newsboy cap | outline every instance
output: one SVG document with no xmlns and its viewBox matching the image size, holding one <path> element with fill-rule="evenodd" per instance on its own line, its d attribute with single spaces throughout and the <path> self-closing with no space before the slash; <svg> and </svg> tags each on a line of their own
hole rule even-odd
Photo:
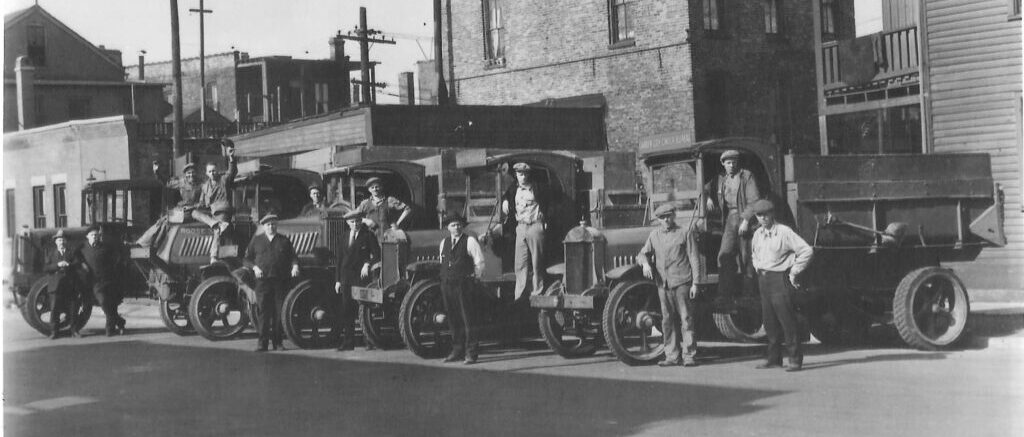
<svg viewBox="0 0 1024 437">
<path fill-rule="evenodd" d="M 655 211 L 654 216 L 657 217 L 661 217 L 669 215 L 674 215 L 676 211 L 675 206 L 671 203 L 664 203 L 658 207 Z"/>
<path fill-rule="evenodd" d="M 381 178 L 377 177 L 372 177 L 368 179 L 367 179 L 364 186 L 368 187 L 375 183 L 383 185 L 383 182 Z"/>
<path fill-rule="evenodd" d="M 196 165 L 194 164 L 196 163 L 189 162 L 183 167 L 182 172 L 183 173 L 184 173 L 190 170 L 194 170 Z"/>
<path fill-rule="evenodd" d="M 520 162 L 513 165 L 513 170 L 517 172 L 527 172 L 531 170 L 532 169 L 530 165 L 524 162 Z"/>
<path fill-rule="evenodd" d="M 260 220 L 260 225 L 265 224 L 269 222 L 277 222 L 279 219 L 277 215 L 273 213 L 268 213 L 261 219 Z"/>
<path fill-rule="evenodd" d="M 736 150 L 728 150 L 724 152 L 723 152 L 721 156 L 720 157 L 720 161 L 723 162 L 729 159 L 734 159 L 738 160 L 740 157 L 740 152 Z"/>
<path fill-rule="evenodd" d="M 323 192 L 323 189 L 317 184 L 312 184 L 307 187 L 307 192 L 314 190 L 317 190 Z"/>
<path fill-rule="evenodd" d="M 53 236 L 52 239 L 55 240 L 63 238 L 66 238 L 65 234 L 63 229 L 59 229 Z"/>
<path fill-rule="evenodd" d="M 353 209 L 343 215 L 343 219 L 347 220 L 352 219 L 359 219 L 365 216 L 364 212 L 356 209 Z"/>
<path fill-rule="evenodd" d="M 752 204 L 751 209 L 754 214 L 763 214 L 774 211 L 774 206 L 772 202 L 766 199 L 760 199 Z"/>
<path fill-rule="evenodd" d="M 464 227 L 467 223 L 467 221 L 462 215 L 455 213 L 457 214 L 452 214 L 445 217 L 444 216 L 443 225 L 447 227 L 450 223 L 457 222 L 461 223 Z"/>
</svg>

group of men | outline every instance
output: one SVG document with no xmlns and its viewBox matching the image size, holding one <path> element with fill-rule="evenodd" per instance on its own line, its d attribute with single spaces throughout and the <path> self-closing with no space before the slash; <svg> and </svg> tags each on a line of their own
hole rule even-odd
<svg viewBox="0 0 1024 437">
<path fill-rule="evenodd" d="M 739 167 L 740 152 L 730 149 L 719 156 L 724 170 L 713 183 L 705 187 L 707 193 L 716 193 L 715 199 L 708 198 L 708 209 L 720 211 L 723 227 L 723 235 L 718 257 L 719 269 L 718 307 L 729 306 L 741 275 L 751 270 L 756 275 L 761 298 L 762 317 L 768 339 L 766 359 L 757 369 L 782 368 L 782 345 L 785 344 L 788 360 L 785 371 L 801 371 L 803 363 L 793 291 L 799 284 L 799 276 L 807 267 L 813 254 L 812 248 L 789 227 L 776 221 L 773 202 L 761 198 L 751 171 Z M 693 320 L 693 301 L 701 291 L 695 282 L 695 275 L 699 270 L 697 245 L 693 225 L 685 229 L 676 224 L 676 208 L 670 203 L 664 203 L 654 211 L 659 227 L 652 231 L 637 257 L 646 277 L 656 281 L 659 288 L 665 356 L 658 366 L 695 366 L 697 350 Z M 741 236 L 749 231 L 753 217 L 759 226 L 751 235 L 750 268 L 743 267 L 736 258 L 746 254 L 741 245 Z M 655 262 L 653 266 L 650 259 L 652 254 Z"/>
<path fill-rule="evenodd" d="M 104 242 L 102 229 L 98 226 L 92 226 L 86 232 L 87 243 L 73 250 L 68 244 L 68 240 L 63 230 L 59 230 L 53 237 L 54 246 L 45 256 L 44 271 L 49 274 L 47 290 L 50 296 L 50 339 L 57 339 L 62 332 L 62 328 L 67 327 L 72 337 L 80 337 L 81 324 L 78 317 L 81 306 L 86 302 L 94 300 L 100 306 L 106 318 L 105 331 L 107 336 L 125 333 L 126 320 L 117 313 L 123 296 L 120 282 L 123 265 L 122 255 L 117 248 Z"/>
</svg>

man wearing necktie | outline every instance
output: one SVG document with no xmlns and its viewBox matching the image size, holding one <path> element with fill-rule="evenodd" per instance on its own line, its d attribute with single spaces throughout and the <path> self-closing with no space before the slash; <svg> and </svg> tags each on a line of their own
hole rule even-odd
<svg viewBox="0 0 1024 437">
<path fill-rule="evenodd" d="M 359 210 L 354 210 L 349 212 L 344 216 L 349 228 L 348 236 L 343 242 L 336 257 L 336 279 L 335 290 L 338 295 L 337 306 L 338 310 L 334 330 L 336 335 L 342 336 L 343 340 L 338 349 L 340 351 L 353 350 L 355 341 L 354 324 L 358 304 L 351 295 L 351 286 L 363 283 L 369 278 L 372 264 L 380 259 L 380 247 L 376 236 L 364 226 L 362 220 L 365 214 Z M 367 349 L 371 348 L 367 343 Z"/>
<path fill-rule="evenodd" d="M 50 317 L 51 330 L 50 339 L 58 338 L 61 318 L 63 314 L 73 337 L 81 337 L 78 331 L 77 318 L 80 304 L 79 293 L 79 278 L 76 270 L 81 264 L 81 260 L 78 256 L 77 252 L 73 252 L 67 245 L 67 241 L 63 228 L 54 235 L 54 247 L 45 257 L 44 271 L 49 274 L 48 291 L 50 295 L 51 310 Z"/>
<path fill-rule="evenodd" d="M 100 306 L 106 318 L 105 332 L 108 337 L 116 334 L 124 334 L 126 320 L 118 314 L 118 307 L 122 299 L 122 292 L 119 281 L 120 277 L 119 270 L 123 265 L 121 254 L 117 248 L 113 247 L 103 240 L 102 229 L 95 225 L 88 229 L 86 235 L 87 243 L 79 249 L 80 254 L 86 268 L 88 281 L 92 286 L 92 292 L 97 302 Z"/>
<path fill-rule="evenodd" d="M 442 296 L 449 326 L 452 333 L 452 352 L 443 362 L 453 362 L 464 358 L 464 364 L 473 364 L 477 362 L 478 352 L 478 343 L 476 333 L 473 295 L 475 290 L 477 278 L 480 278 L 485 267 L 485 260 L 477 240 L 473 237 L 462 233 L 467 221 L 457 214 L 445 218 L 444 223 L 450 234 L 440 242 L 439 253 L 441 264 L 440 272 Z"/>
</svg>

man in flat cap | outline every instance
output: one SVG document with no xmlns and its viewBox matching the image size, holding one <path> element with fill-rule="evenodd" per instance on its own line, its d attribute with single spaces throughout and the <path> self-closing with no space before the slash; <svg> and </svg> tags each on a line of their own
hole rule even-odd
<svg viewBox="0 0 1024 437">
<path fill-rule="evenodd" d="M 355 337 L 355 318 L 358 308 L 358 304 L 351 295 L 351 285 L 357 285 L 369 278 L 372 265 L 380 259 L 380 246 L 374 233 L 365 228 L 362 222 L 364 215 L 360 210 L 354 210 L 345 214 L 344 218 L 349 228 L 348 235 L 342 240 L 336 259 L 336 278 L 335 289 L 338 296 L 338 317 L 336 317 L 335 333 L 343 338 L 338 350 L 343 351 L 354 349 Z M 369 342 L 366 347 L 370 349 Z"/>
<path fill-rule="evenodd" d="M 156 177 L 170 189 L 177 190 L 180 199 L 177 205 L 186 215 L 198 220 L 211 227 L 223 229 L 226 225 L 219 222 L 208 214 L 201 211 L 196 213 L 196 208 L 204 205 L 202 201 L 204 192 L 203 183 L 198 180 L 195 173 L 196 167 L 194 163 L 187 163 L 183 169 L 181 178 L 172 178 L 166 181 L 160 172 L 161 167 L 158 161 L 153 161 L 153 170 Z M 166 234 L 168 223 L 168 218 L 166 214 L 157 220 L 135 243 L 141 246 L 146 247 L 160 244 Z"/>
<path fill-rule="evenodd" d="M 531 173 L 532 169 L 525 161 L 512 165 L 516 179 L 515 183 L 507 189 L 503 197 L 502 210 L 506 217 L 503 225 L 505 229 L 515 229 L 514 263 L 516 273 L 515 298 L 518 299 L 523 295 L 532 272 L 532 294 L 536 295 L 544 291 L 544 273 L 545 235 L 550 205 L 550 197 L 546 188 L 532 180 Z"/>
<path fill-rule="evenodd" d="M 813 256 L 813 249 L 797 234 L 791 228 L 775 221 L 774 206 L 769 200 L 762 199 L 753 203 L 751 208 L 760 225 L 752 237 L 752 264 L 756 271 L 761 298 L 762 316 L 768 339 L 766 361 L 756 367 L 761 369 L 782 367 L 781 340 L 785 342 L 788 358 L 786 371 L 799 371 L 802 367 L 803 356 L 801 351 L 796 309 L 793 300 L 793 289 L 799 286 L 798 277 L 807 267 Z"/>
<path fill-rule="evenodd" d="M 444 224 L 449 232 L 449 236 L 440 241 L 439 253 L 441 264 L 440 276 L 443 301 L 453 339 L 452 352 L 443 362 L 464 360 L 464 364 L 475 364 L 478 358 L 478 343 L 475 326 L 475 309 L 474 296 L 476 279 L 482 276 L 486 264 L 478 241 L 474 237 L 463 233 L 466 221 L 461 215 L 448 215 L 444 220 Z"/>
<path fill-rule="evenodd" d="M 411 214 L 413 210 L 410 206 L 396 198 L 385 193 L 382 179 L 378 177 L 371 177 L 366 181 L 365 185 L 370 194 L 369 198 L 360 203 L 356 209 L 365 214 L 364 223 L 370 226 L 375 226 L 375 232 L 378 240 L 382 238 L 385 231 L 389 229 L 397 229 L 402 226 Z"/>
<path fill-rule="evenodd" d="M 305 205 L 301 211 L 301 215 L 309 217 L 320 216 L 326 208 L 325 196 L 320 185 L 314 184 L 308 187 L 308 195 L 312 203 Z"/>
<path fill-rule="evenodd" d="M 274 350 L 284 349 L 282 338 L 281 313 L 284 298 L 289 288 L 289 279 L 299 276 L 298 260 L 291 240 L 277 232 L 278 216 L 270 212 L 260 220 L 264 232 L 253 237 L 248 246 L 244 260 L 244 264 L 252 269 L 256 278 L 256 290 L 261 320 L 257 352 L 267 352 L 268 341 L 272 342 Z"/>
<path fill-rule="evenodd" d="M 86 237 L 87 241 L 79 250 L 79 255 L 86 270 L 87 283 L 91 284 L 91 290 L 96 302 L 101 308 L 106 318 L 105 331 L 106 335 L 124 334 L 126 320 L 118 314 L 118 308 L 123 298 L 122 286 L 120 282 L 122 278 L 121 271 L 125 266 L 123 257 L 119 249 L 103 239 L 103 231 L 101 227 L 94 225 L 87 229 Z"/>
<path fill-rule="evenodd" d="M 637 256 L 637 261 L 642 267 L 644 275 L 658 284 L 662 315 L 662 327 L 665 356 L 658 366 L 673 366 L 681 364 L 685 366 L 696 366 L 695 355 L 697 351 L 693 315 L 693 299 L 697 298 L 698 288 L 694 281 L 699 269 L 699 258 L 694 234 L 690 226 L 683 228 L 676 223 L 676 209 L 670 202 L 659 206 L 654 213 L 660 226 L 653 230 Z M 654 255 L 656 266 L 652 267 L 650 260 L 650 255 Z M 680 339 L 682 347 L 680 352 Z"/>
<path fill-rule="evenodd" d="M 81 283 L 78 269 L 82 263 L 79 253 L 70 249 L 63 229 L 59 229 L 53 237 L 54 245 L 52 249 L 48 251 L 45 257 L 44 270 L 49 275 L 47 291 L 50 295 L 50 302 L 51 310 L 50 317 L 51 339 L 58 339 L 61 317 L 63 315 L 73 337 L 80 337 L 77 320 L 80 304 Z"/>
<path fill-rule="evenodd" d="M 206 180 L 202 183 L 200 199 L 192 213 L 193 218 L 222 231 L 228 226 L 229 222 L 220 221 L 210 215 L 217 215 L 212 209 L 215 203 L 221 202 L 231 206 L 231 190 L 238 172 L 237 164 L 234 156 L 235 150 L 233 142 L 227 139 L 222 139 L 222 147 L 228 159 L 228 171 L 223 173 L 219 172 L 216 163 L 210 162 L 206 164 Z"/>
<path fill-rule="evenodd" d="M 716 307 L 721 310 L 730 311 L 734 310 L 734 299 L 740 284 L 740 271 L 745 267 L 741 261 L 744 259 L 741 236 L 747 232 L 753 216 L 750 206 L 762 197 L 753 175 L 749 170 L 740 168 L 740 152 L 736 150 L 726 150 L 720 157 L 724 171 L 705 187 L 708 210 L 720 212 L 723 226 L 722 240 L 718 256 L 719 278 Z"/>
</svg>

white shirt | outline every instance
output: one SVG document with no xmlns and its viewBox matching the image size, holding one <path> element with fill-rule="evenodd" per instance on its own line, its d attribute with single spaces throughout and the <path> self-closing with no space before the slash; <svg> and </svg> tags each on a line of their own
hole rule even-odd
<svg viewBox="0 0 1024 437">
<path fill-rule="evenodd" d="M 485 260 L 478 242 L 474 237 L 463 233 L 462 235 L 452 241 L 452 248 L 462 238 L 467 238 L 466 250 L 473 260 L 474 264 L 474 272 L 476 277 L 481 278 L 485 267 Z M 452 237 L 449 236 L 444 239 L 442 239 L 439 245 L 439 259 L 443 257 L 444 247 L 444 241 Z"/>
<path fill-rule="evenodd" d="M 515 196 L 515 201 L 516 219 L 518 223 L 527 224 L 535 223 L 541 219 L 540 215 L 539 206 L 537 202 L 533 186 L 519 186 Z"/>
<path fill-rule="evenodd" d="M 752 238 L 752 263 L 755 268 L 762 271 L 781 272 L 791 269 L 790 273 L 795 276 L 805 270 L 813 255 L 813 249 L 798 235 L 788 226 L 776 223 L 770 229 L 763 227 L 756 230 Z"/>
</svg>

